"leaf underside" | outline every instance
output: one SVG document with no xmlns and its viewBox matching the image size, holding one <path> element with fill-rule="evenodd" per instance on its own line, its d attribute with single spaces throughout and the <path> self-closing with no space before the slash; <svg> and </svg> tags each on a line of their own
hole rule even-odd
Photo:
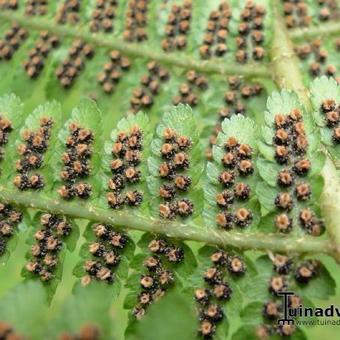
<svg viewBox="0 0 340 340">
<path fill-rule="evenodd" d="M 0 287 L 0 324 L 15 334 L 34 339 L 73 337 L 96 333 L 101 338 L 153 339 L 166 338 L 191 339 L 204 336 L 208 324 L 215 339 L 257 339 L 260 330 L 274 338 L 281 337 L 283 330 L 264 313 L 265 304 L 282 302 L 270 288 L 271 279 L 279 276 L 307 308 L 335 294 L 336 281 L 331 274 L 336 268 L 322 254 L 335 256 L 322 199 L 325 181 L 321 175 L 327 156 L 339 167 L 340 121 L 339 117 L 340 89 L 336 69 L 340 67 L 338 31 L 339 6 L 331 1 L 320 5 L 310 2 L 302 15 L 294 5 L 290 16 L 279 1 L 258 0 L 254 9 L 245 1 L 167 1 L 117 1 L 82 1 L 73 7 L 68 0 L 31 5 L 34 1 L 0 2 L 0 24 L 2 35 L 0 42 L 0 127 L 1 131 L 0 192 L 0 275 L 7 283 Z M 288 90 L 281 90 L 272 79 L 271 64 L 277 62 L 271 47 L 276 37 L 273 27 L 277 10 L 294 46 L 304 85 L 309 88 L 312 109 L 304 107 L 302 98 Z M 276 115 L 289 116 L 295 110 L 301 111 L 307 145 L 305 153 L 297 153 L 293 134 L 289 161 L 283 165 L 277 161 Z M 288 168 L 294 172 L 294 184 L 288 188 L 278 185 L 279 171 Z M 293 207 L 281 210 L 277 202 L 279 193 L 291 193 Z M 306 339 L 313 333 L 309 327 L 297 327 L 291 339 Z M 293 224 L 284 232 L 278 228 L 277 218 L 285 213 Z M 294 164 L 306 158 L 312 167 L 301 177 Z M 207 314 L 207 308 L 216 304 L 224 317 L 218 322 Z M 287 270 L 279 272 L 276 255 L 289 256 Z M 215 291 L 220 284 L 230 288 L 230 297 L 218 298 Z M 298 199 L 299 184 L 308 185 L 308 199 Z M 209 292 L 206 304 L 198 301 L 197 292 L 201 288 Z M 301 212 L 312 212 L 309 223 L 301 223 Z M 311 278 L 301 280 L 300 268 L 312 271 Z M 234 176 L 232 183 L 222 182 L 226 171 Z M 216 270 L 219 279 L 207 279 L 210 270 Z M 46 146 L 39 149 L 35 136 L 41 137 Z M 225 163 L 229 153 L 236 159 L 231 166 Z M 230 139 L 237 139 L 237 147 L 228 147 Z M 166 132 L 170 128 L 175 137 L 167 138 Z M 250 192 L 238 193 L 241 184 Z M 243 265 L 241 272 L 236 272 L 235 263 Z M 45 117 L 52 121 L 50 128 L 44 124 Z M 164 163 L 170 175 L 162 176 Z M 154 280 L 149 288 L 145 276 Z M 190 142 L 181 147 L 181 137 Z M 164 246 L 155 251 L 155 241 Z M 221 253 L 223 258 L 218 262 L 214 256 Z M 286 131 L 296 129 L 293 121 Z M 242 172 L 242 166 L 250 166 L 251 170 Z M 170 283 L 161 282 L 167 274 Z"/>
</svg>

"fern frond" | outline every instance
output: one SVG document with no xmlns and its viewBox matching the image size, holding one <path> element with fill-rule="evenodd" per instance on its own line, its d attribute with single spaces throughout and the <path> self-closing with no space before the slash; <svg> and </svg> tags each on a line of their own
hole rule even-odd
<svg viewBox="0 0 340 340">
<path fill-rule="evenodd" d="M 112 305 L 115 313 L 123 303 L 129 317 L 125 338 L 193 338 L 197 336 L 235 339 L 273 336 L 278 337 L 306 338 L 310 330 L 275 325 L 280 311 L 278 291 L 292 289 L 297 296 L 289 302 L 312 307 L 317 299 L 326 300 L 335 293 L 335 284 L 326 254 L 340 261 L 339 202 L 340 186 L 338 172 L 339 99 L 338 76 L 340 42 L 336 38 L 340 6 L 334 1 L 296 3 L 278 0 L 236 1 L 121 1 L 4 1 L 0 2 L 1 37 L 0 44 L 0 94 L 12 92 L 19 96 L 24 104 L 14 95 L 0 96 L 0 262 L 8 264 L 0 270 L 7 288 L 22 274 L 25 282 L 0 300 L 0 328 L 12 336 L 35 338 L 119 338 L 126 322 L 111 324 Z M 37 302 L 37 310 L 28 313 L 25 303 L 31 304 L 31 298 Z M 60 310 L 60 301 L 73 286 L 72 295 Z M 325 74 L 331 78 L 319 77 L 309 86 L 311 79 Z M 13 302 L 21 310 L 13 314 Z"/>
</svg>

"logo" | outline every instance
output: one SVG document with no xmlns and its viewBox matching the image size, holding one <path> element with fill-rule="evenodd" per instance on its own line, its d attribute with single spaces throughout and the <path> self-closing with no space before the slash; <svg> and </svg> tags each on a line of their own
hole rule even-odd
<svg viewBox="0 0 340 340">
<path fill-rule="evenodd" d="M 277 293 L 277 295 L 282 297 L 282 317 L 277 321 L 279 325 L 340 325 L 340 307 L 332 304 L 325 308 L 317 307 L 306 307 L 301 304 L 295 308 L 290 307 L 290 297 L 297 295 L 293 292 L 286 291 L 282 291 Z"/>
<path fill-rule="evenodd" d="M 295 324 L 295 320 L 291 318 L 289 318 L 289 296 L 291 296 L 296 295 L 292 292 L 287 292 L 281 291 L 283 292 L 278 292 L 278 296 L 282 296 L 282 304 L 283 318 L 278 320 L 278 324 L 282 325 L 286 324 L 293 325 Z"/>
</svg>

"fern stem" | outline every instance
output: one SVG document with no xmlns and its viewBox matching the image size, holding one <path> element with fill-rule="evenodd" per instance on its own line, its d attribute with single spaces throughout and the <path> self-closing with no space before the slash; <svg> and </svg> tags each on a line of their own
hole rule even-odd
<svg viewBox="0 0 340 340">
<path fill-rule="evenodd" d="M 302 28 L 290 30 L 289 33 L 290 38 L 296 41 L 299 41 L 313 38 L 318 37 L 326 36 L 329 37 L 333 35 L 339 35 L 340 33 L 340 22 L 333 21 L 331 22 L 321 24 L 323 25 L 316 26 L 309 28 Z"/>
<path fill-rule="evenodd" d="M 274 16 L 273 21 L 273 29 L 274 33 L 271 52 L 272 69 L 273 77 L 276 82 L 281 88 L 290 89 L 297 93 L 300 99 L 309 111 L 311 108 L 311 103 L 306 89 L 303 83 L 302 76 L 299 69 L 299 63 L 294 51 L 292 42 L 289 36 L 289 34 L 283 19 L 280 13 L 281 4 L 276 1 L 277 4 L 273 7 Z"/>
<path fill-rule="evenodd" d="M 321 205 L 328 231 L 334 244 L 334 247 L 337 254 L 340 254 L 340 230 L 339 226 L 340 220 L 340 210 L 339 206 L 340 198 L 340 191 L 339 176 L 333 163 L 331 159 L 327 156 L 325 165 L 322 171 L 322 175 L 325 181 L 324 188 L 321 198 Z"/>
<path fill-rule="evenodd" d="M 41 194 L 26 192 L 12 191 L 0 186 L 0 199 L 7 202 L 21 206 L 55 213 L 102 223 L 108 223 L 129 229 L 133 229 L 146 232 L 165 234 L 169 237 L 185 240 L 197 241 L 220 246 L 231 246 L 245 250 L 249 249 L 264 250 L 270 250 L 276 252 L 305 254 L 306 253 L 323 253 L 334 256 L 334 249 L 327 239 L 318 239 L 308 236 L 301 237 L 289 236 L 282 236 L 273 234 L 255 233 L 243 233 L 232 231 L 227 232 L 204 227 L 196 224 L 186 224 L 178 222 L 165 222 L 157 219 L 138 216 L 125 211 L 111 211 L 86 203 L 67 202 L 55 199 L 49 199 L 45 195 Z"/>
<path fill-rule="evenodd" d="M 307 112 L 311 114 L 312 110 L 312 106 L 309 94 L 303 83 L 298 61 L 294 53 L 292 43 L 282 17 L 279 11 L 281 5 L 278 0 L 275 0 L 274 11 L 274 36 L 272 46 L 272 63 L 274 78 L 277 83 L 280 87 L 292 90 L 296 92 L 303 103 Z M 340 184 L 339 177 L 336 171 L 334 164 L 331 159 L 327 155 L 325 165 L 322 171 L 322 175 L 325 182 L 321 200 L 321 207 L 326 223 L 326 227 L 334 253 L 334 258 L 340 263 L 340 204 Z"/>
<path fill-rule="evenodd" d="M 190 56 L 176 53 L 166 53 L 159 51 L 155 51 L 152 47 L 140 44 L 126 42 L 119 38 L 110 35 L 106 35 L 99 33 L 94 34 L 89 32 L 82 27 L 72 27 L 65 25 L 59 25 L 50 20 L 39 18 L 27 18 L 23 15 L 3 10 L 0 10 L 0 20 L 13 22 L 14 21 L 24 27 L 39 30 L 46 30 L 61 37 L 78 38 L 83 40 L 95 46 L 121 51 L 124 55 L 134 57 L 144 58 L 157 61 L 166 65 L 180 67 L 186 69 L 193 69 L 200 72 L 210 74 L 230 75 L 237 74 L 244 76 L 245 78 L 266 77 L 271 77 L 266 67 L 257 64 L 249 65 L 240 65 L 233 63 L 218 60 L 208 61 L 202 61 L 196 60 Z"/>
</svg>

